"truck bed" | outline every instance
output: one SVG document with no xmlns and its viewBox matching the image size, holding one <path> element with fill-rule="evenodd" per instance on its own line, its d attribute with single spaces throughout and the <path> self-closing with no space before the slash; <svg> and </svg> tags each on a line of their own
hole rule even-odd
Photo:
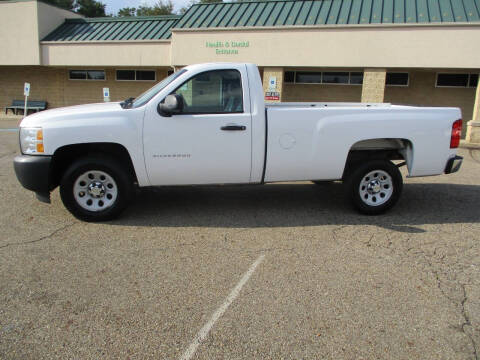
<svg viewBox="0 0 480 360">
<path fill-rule="evenodd" d="M 445 108 L 402 106 L 387 104 L 345 103 L 278 103 L 266 105 L 268 133 L 267 138 L 267 155 L 265 181 L 324 180 L 341 180 L 349 152 L 360 144 L 368 150 L 368 140 L 394 139 L 408 145 L 405 149 L 407 164 L 410 176 L 425 176 L 442 174 L 449 159 L 455 155 L 455 149 L 450 149 L 450 134 L 453 120 L 462 118 L 458 108 Z"/>
</svg>

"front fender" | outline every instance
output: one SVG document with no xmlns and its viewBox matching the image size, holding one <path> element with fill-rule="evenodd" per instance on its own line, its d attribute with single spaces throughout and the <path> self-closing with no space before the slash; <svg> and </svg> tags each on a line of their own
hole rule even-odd
<svg viewBox="0 0 480 360">
<path fill-rule="evenodd" d="M 132 161 L 139 185 L 144 186 L 150 186 L 147 174 L 143 154 L 143 123 L 144 109 L 124 109 L 126 110 L 116 111 L 111 113 L 105 112 L 97 114 L 73 114 L 57 121 L 44 121 L 40 124 L 43 129 L 45 155 L 52 155 L 59 149 L 66 146 L 80 144 L 103 143 L 109 143 L 122 145 L 128 152 Z M 29 126 L 35 126 L 35 124 L 29 124 Z"/>
</svg>

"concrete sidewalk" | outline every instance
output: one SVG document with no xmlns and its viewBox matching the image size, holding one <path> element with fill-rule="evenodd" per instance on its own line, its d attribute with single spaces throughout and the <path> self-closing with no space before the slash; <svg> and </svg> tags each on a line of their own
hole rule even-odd
<svg viewBox="0 0 480 360">
<path fill-rule="evenodd" d="M 23 115 L 18 116 L 1 114 L 0 117 L 0 129 L 4 129 L 17 128 L 22 119 L 23 119 Z"/>
</svg>

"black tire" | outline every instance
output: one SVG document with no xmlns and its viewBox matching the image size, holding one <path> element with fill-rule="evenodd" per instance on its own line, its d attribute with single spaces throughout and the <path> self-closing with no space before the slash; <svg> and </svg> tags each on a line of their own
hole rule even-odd
<svg viewBox="0 0 480 360">
<path fill-rule="evenodd" d="M 117 218 L 130 202 L 134 194 L 133 179 L 126 170 L 124 170 L 116 160 L 105 155 L 95 155 L 79 159 L 72 164 L 65 172 L 62 177 L 60 184 L 60 193 L 62 201 L 66 208 L 78 219 L 90 222 L 94 222 L 111 220 Z M 106 173 L 114 180 L 116 187 L 116 197 L 108 208 L 97 211 L 90 211 L 82 207 L 75 198 L 74 193 L 74 184 L 80 176 L 90 171 L 96 171 Z"/>
<path fill-rule="evenodd" d="M 377 215 L 383 213 L 395 205 L 399 199 L 403 186 L 403 181 L 402 176 L 398 168 L 391 162 L 387 160 L 372 160 L 365 163 L 357 165 L 350 173 L 346 181 L 346 185 L 347 195 L 352 204 L 359 212 L 369 215 Z M 388 174 L 390 178 L 381 175 Z M 381 203 L 376 205 L 374 201 Z M 373 173 L 371 176 L 366 176 Z"/>
</svg>

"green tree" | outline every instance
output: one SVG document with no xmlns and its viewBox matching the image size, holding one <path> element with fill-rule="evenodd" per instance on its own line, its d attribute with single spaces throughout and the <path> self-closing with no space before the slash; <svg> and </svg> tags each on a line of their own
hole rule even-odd
<svg viewBox="0 0 480 360">
<path fill-rule="evenodd" d="M 132 8 L 127 7 L 120 9 L 117 16 L 122 17 L 135 16 L 136 14 L 136 8 Z"/>
<path fill-rule="evenodd" d="M 78 13 L 83 15 L 87 17 L 104 17 L 106 16 L 105 9 L 106 5 L 98 1 L 94 0 L 77 0 L 75 5 L 76 5 L 75 11 Z"/>
<path fill-rule="evenodd" d="M 152 6 L 142 5 L 139 6 L 136 11 L 136 15 L 139 16 L 144 16 L 167 15 L 172 15 L 173 13 L 173 4 L 171 0 L 158 0 L 156 4 Z"/>
</svg>

